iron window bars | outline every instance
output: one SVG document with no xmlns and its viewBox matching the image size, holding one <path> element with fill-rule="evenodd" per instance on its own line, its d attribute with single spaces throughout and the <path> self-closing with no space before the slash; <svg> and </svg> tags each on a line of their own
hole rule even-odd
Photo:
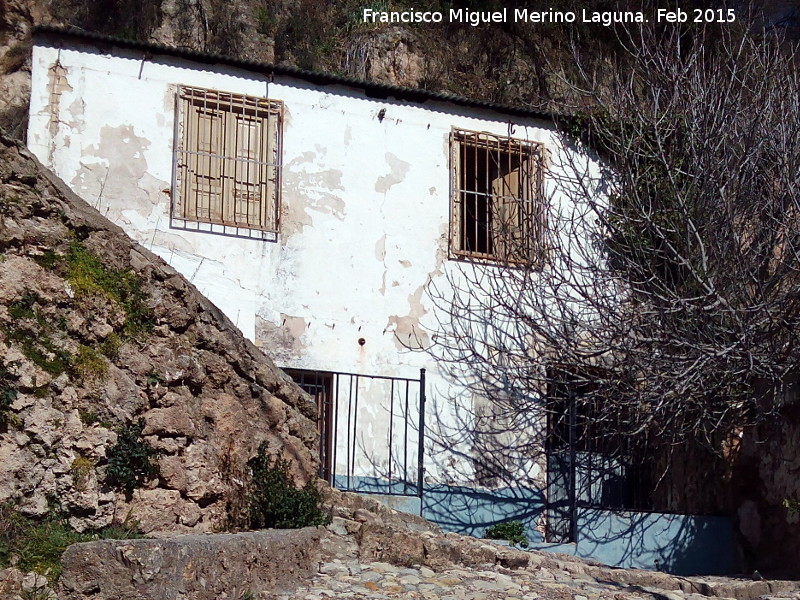
<svg viewBox="0 0 800 600">
<path fill-rule="evenodd" d="M 543 144 L 480 132 L 453 130 L 451 134 L 451 188 L 452 192 L 451 237 L 451 252 L 457 256 L 515 263 L 539 263 L 543 257 L 545 222 L 543 185 L 544 149 Z"/>
</svg>

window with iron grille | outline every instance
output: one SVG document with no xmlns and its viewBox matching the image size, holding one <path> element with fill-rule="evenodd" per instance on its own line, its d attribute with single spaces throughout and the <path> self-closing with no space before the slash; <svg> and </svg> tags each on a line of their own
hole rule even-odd
<svg viewBox="0 0 800 600">
<path fill-rule="evenodd" d="M 542 144 L 473 131 L 454 130 L 451 134 L 451 175 L 452 181 L 451 250 L 456 256 L 478 258 L 507 262 L 537 264 L 543 259 L 545 222 L 543 191 L 544 150 Z"/>
<path fill-rule="evenodd" d="M 182 222 L 210 224 L 210 230 L 238 235 L 242 229 L 276 233 L 278 228 L 280 181 L 281 134 L 283 105 L 280 101 L 204 89 L 180 87 L 178 97 L 175 160 L 175 183 L 172 217 Z"/>
</svg>

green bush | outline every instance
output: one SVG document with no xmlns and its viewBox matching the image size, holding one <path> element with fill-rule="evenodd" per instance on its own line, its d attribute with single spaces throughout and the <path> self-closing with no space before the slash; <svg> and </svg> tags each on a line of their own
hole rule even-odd
<svg viewBox="0 0 800 600">
<path fill-rule="evenodd" d="M 505 540 L 509 542 L 513 545 L 525 548 L 528 547 L 528 540 L 524 533 L 525 528 L 523 523 L 518 520 L 512 520 L 494 525 L 486 529 L 484 537 L 488 539 Z"/>
<path fill-rule="evenodd" d="M 142 438 L 141 434 L 144 427 L 144 420 L 140 419 L 136 422 L 120 427 L 117 431 L 118 437 L 117 442 L 108 452 L 108 466 L 106 472 L 106 479 L 109 484 L 123 490 L 129 495 L 138 487 L 142 485 L 148 480 L 158 476 L 159 474 L 158 466 L 155 460 L 159 452 L 153 448 Z"/>
<path fill-rule="evenodd" d="M 298 528 L 328 524 L 331 518 L 322 508 L 322 494 L 313 479 L 302 488 L 297 488 L 289 474 L 290 463 L 286 460 L 268 455 L 266 444 L 262 443 L 259 448 L 257 457 L 251 461 L 252 479 L 249 507 L 250 525 L 251 529 L 276 528 Z"/>
<path fill-rule="evenodd" d="M 0 362 L 0 432 L 5 430 L 15 421 L 16 415 L 12 412 L 11 407 L 17 396 L 17 390 L 15 384 L 15 377 L 13 377 L 8 368 L 4 363 Z"/>
</svg>

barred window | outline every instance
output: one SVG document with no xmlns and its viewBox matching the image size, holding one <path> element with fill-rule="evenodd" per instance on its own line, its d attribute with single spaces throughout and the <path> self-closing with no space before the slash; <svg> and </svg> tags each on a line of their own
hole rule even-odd
<svg viewBox="0 0 800 600">
<path fill-rule="evenodd" d="M 507 262 L 539 264 L 543 257 L 545 221 L 543 194 L 544 151 L 542 144 L 484 133 L 456 130 L 451 133 L 451 176 L 452 180 L 451 249 L 456 256 L 479 258 Z"/>
<path fill-rule="evenodd" d="M 210 230 L 239 235 L 241 229 L 277 233 L 279 215 L 281 136 L 283 104 L 279 101 L 230 93 L 181 86 L 179 90 L 175 162 L 175 192 L 173 196 L 173 217 L 185 222 L 211 224 Z"/>
</svg>

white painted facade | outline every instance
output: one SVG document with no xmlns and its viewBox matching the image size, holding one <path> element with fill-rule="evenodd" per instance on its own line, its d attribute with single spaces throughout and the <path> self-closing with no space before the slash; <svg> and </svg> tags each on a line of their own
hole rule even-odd
<svg viewBox="0 0 800 600">
<path fill-rule="evenodd" d="M 449 136 L 454 127 L 544 143 L 552 170 L 563 152 L 551 122 L 430 100 L 424 103 L 370 98 L 362 91 L 342 85 L 317 85 L 298 77 L 265 75 L 230 66 L 201 64 L 176 56 L 149 56 L 137 49 L 101 47 L 67 38 L 34 45 L 28 145 L 33 152 L 80 196 L 183 274 L 281 367 L 417 378 L 421 367 L 428 370 L 428 396 L 431 407 L 439 398 L 458 398 L 462 388 L 448 379 L 428 353 L 405 347 L 431 343 L 425 327 L 434 327 L 436 309 L 425 291 L 430 282 L 447 287 L 450 199 Z M 191 86 L 281 100 L 284 104 L 280 222 L 278 234 L 267 241 L 170 228 L 177 87 Z M 364 398 L 358 408 L 363 429 L 358 442 L 368 456 L 382 456 L 388 424 L 387 407 Z M 470 484 L 469 447 L 447 457 L 429 447 L 426 465 L 428 480 Z M 520 484 L 542 485 L 543 476 L 539 462 L 520 457 L 514 476 Z M 360 459 L 356 474 L 380 476 L 385 468 Z M 547 195 L 555 205 L 570 205 L 547 177 Z M 403 450 L 416 461 L 415 444 Z M 447 408 L 436 418 L 449 419 Z"/>
</svg>

